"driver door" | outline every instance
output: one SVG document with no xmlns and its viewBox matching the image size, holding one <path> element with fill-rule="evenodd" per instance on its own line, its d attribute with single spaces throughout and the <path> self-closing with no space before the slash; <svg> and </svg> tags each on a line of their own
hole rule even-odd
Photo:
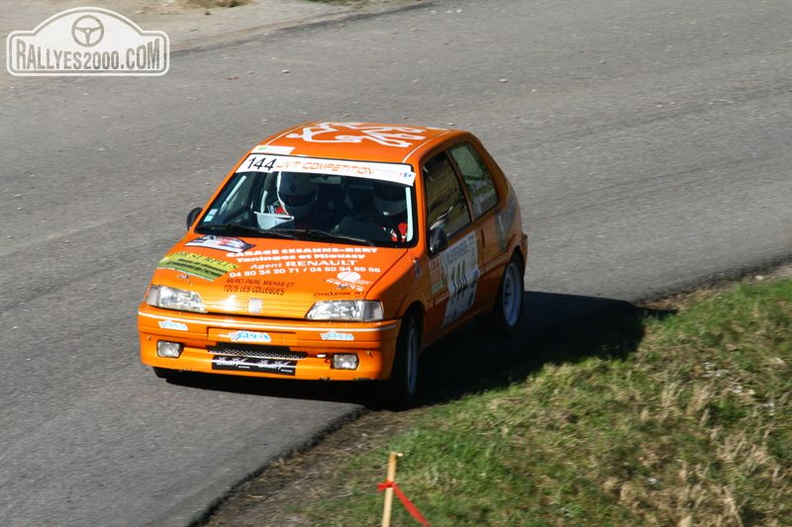
<svg viewBox="0 0 792 527">
<path fill-rule="evenodd" d="M 432 157 L 422 165 L 426 198 L 426 223 L 429 233 L 431 288 L 432 298 L 426 312 L 426 327 L 440 331 L 437 336 L 446 332 L 465 319 L 464 315 L 473 309 L 480 275 L 480 256 L 478 235 L 472 223 L 469 208 L 459 179 L 446 153 L 442 152 Z"/>
</svg>

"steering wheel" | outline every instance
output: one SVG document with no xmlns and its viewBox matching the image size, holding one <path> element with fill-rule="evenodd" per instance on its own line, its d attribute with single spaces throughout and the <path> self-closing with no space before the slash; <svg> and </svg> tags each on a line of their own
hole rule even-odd
<svg viewBox="0 0 792 527">
<path fill-rule="evenodd" d="M 367 223 L 372 223 L 383 229 L 389 236 L 396 238 L 396 241 L 404 241 L 397 224 L 390 218 L 376 211 L 372 211 L 363 211 L 353 215 L 352 220 L 356 222 Z"/>
<path fill-rule="evenodd" d="M 383 215 L 375 211 L 361 211 L 351 216 L 352 220 L 360 222 L 366 222 L 383 223 L 388 219 Z"/>
</svg>

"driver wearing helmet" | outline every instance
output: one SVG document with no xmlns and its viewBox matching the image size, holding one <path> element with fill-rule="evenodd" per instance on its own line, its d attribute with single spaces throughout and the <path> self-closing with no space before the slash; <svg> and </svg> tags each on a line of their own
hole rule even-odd
<svg viewBox="0 0 792 527">
<path fill-rule="evenodd" d="M 320 186 L 309 174 L 289 172 L 280 172 L 277 177 L 276 187 L 279 204 L 275 212 L 293 216 L 295 227 L 299 229 L 316 229 L 329 230 L 336 222 L 337 214 L 332 203 L 321 199 L 319 193 Z"/>
<path fill-rule="evenodd" d="M 285 172 L 278 173 L 276 187 L 280 206 L 278 211 L 294 217 L 296 223 L 310 223 L 310 217 L 314 212 L 314 208 L 318 198 L 318 184 L 312 181 L 308 175 L 304 174 Z"/>
<path fill-rule="evenodd" d="M 390 233 L 393 242 L 407 241 L 407 226 L 406 209 L 407 205 L 405 191 L 403 186 L 382 182 L 377 182 L 373 188 L 373 204 L 375 209 L 384 216 L 386 223 L 385 229 Z"/>
</svg>

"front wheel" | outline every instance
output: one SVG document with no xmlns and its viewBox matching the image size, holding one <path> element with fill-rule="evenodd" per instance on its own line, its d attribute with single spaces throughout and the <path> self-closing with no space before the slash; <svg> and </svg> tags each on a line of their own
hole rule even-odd
<svg viewBox="0 0 792 527">
<path fill-rule="evenodd" d="M 390 378 L 386 382 L 385 399 L 388 404 L 399 407 L 407 407 L 414 401 L 417 390 L 418 380 L 418 368 L 420 344 L 420 336 L 419 325 L 415 317 L 407 314 L 402 321 L 402 326 L 397 341 L 395 356 Z"/>
<path fill-rule="evenodd" d="M 517 331 L 522 320 L 523 306 L 523 292 L 524 288 L 523 275 L 523 269 L 520 258 L 515 254 L 505 268 L 492 312 L 484 317 L 482 321 L 487 329 L 505 337 L 512 337 Z"/>
</svg>

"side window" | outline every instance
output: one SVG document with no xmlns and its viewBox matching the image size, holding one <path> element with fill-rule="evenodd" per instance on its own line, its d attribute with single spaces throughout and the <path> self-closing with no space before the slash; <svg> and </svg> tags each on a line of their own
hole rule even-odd
<svg viewBox="0 0 792 527">
<path fill-rule="evenodd" d="M 498 199 L 491 175 L 475 148 L 469 143 L 462 143 L 451 148 L 450 152 L 462 175 L 470 197 L 475 218 L 479 217 L 496 204 Z"/>
<path fill-rule="evenodd" d="M 446 238 L 450 238 L 454 234 L 463 228 L 470 222 L 470 218 L 464 194 L 449 159 L 444 152 L 428 160 L 423 167 L 425 182 L 428 213 L 427 224 L 430 230 L 430 237 L 434 236 L 435 231 L 442 230 Z"/>
</svg>

